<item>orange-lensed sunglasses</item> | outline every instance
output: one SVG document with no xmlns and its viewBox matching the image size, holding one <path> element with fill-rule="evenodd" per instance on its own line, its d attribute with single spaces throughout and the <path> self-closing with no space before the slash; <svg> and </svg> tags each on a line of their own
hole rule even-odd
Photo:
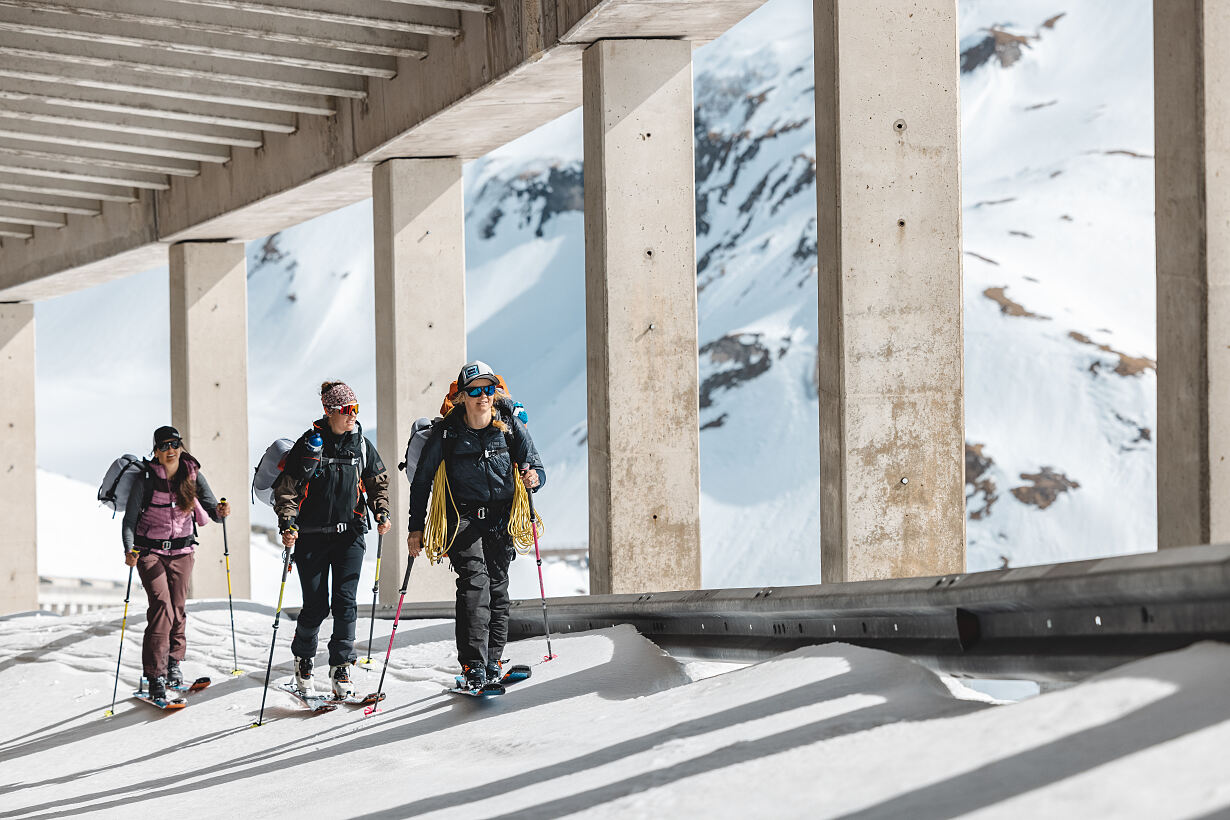
<svg viewBox="0 0 1230 820">
<path fill-rule="evenodd" d="M 354 403 L 348 405 L 331 407 L 327 408 L 331 411 L 337 412 L 343 415 L 357 415 L 359 411 L 359 403 Z"/>
</svg>

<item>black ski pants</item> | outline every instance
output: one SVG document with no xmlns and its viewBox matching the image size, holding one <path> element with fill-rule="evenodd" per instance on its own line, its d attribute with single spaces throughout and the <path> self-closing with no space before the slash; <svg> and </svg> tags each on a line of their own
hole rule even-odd
<svg viewBox="0 0 1230 820">
<path fill-rule="evenodd" d="M 509 594 L 509 568 L 514 552 L 510 537 L 507 533 L 507 514 L 480 520 L 469 515 L 460 517 L 456 536 L 448 552 L 451 564 L 456 574 L 456 639 L 459 662 L 464 666 L 483 666 L 490 660 L 499 660 L 508 638 Z"/>
<path fill-rule="evenodd" d="M 319 627 L 331 612 L 333 617 L 332 635 L 328 644 L 329 665 L 334 666 L 352 663 L 358 658 L 354 648 L 357 613 L 357 591 L 365 550 L 365 540 L 362 532 L 351 530 L 343 533 L 306 533 L 299 536 L 295 545 L 294 562 L 302 590 L 302 605 L 291 647 L 294 657 L 314 658 L 317 651 Z M 332 595 L 330 595 L 330 573 L 332 577 Z"/>
</svg>

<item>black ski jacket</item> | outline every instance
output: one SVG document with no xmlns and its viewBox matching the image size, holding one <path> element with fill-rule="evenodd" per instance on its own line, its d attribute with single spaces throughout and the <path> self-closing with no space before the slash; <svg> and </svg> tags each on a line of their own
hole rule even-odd
<svg viewBox="0 0 1230 820">
<path fill-rule="evenodd" d="M 287 454 L 282 473 L 274 483 L 274 507 L 279 519 L 279 529 L 284 530 L 293 524 L 302 531 L 344 524 L 361 531 L 368 529 L 362 497 L 365 490 L 369 509 L 377 515 L 388 513 L 389 475 L 371 440 L 363 438 L 361 426 L 356 425 L 356 430 L 339 435 L 332 432 L 326 419 L 322 418 L 300 437 Z M 320 462 L 308 456 L 307 439 L 315 431 L 324 439 Z M 366 440 L 366 455 L 361 474 L 362 444 Z"/>
<path fill-rule="evenodd" d="M 541 458 L 526 427 L 519 419 L 501 413 L 501 417 L 511 432 L 506 434 L 492 424 L 478 431 L 466 426 L 464 409 L 459 407 L 436 426 L 421 453 L 411 487 L 409 506 L 409 533 L 423 530 L 430 491 L 439 465 L 444 462 L 450 490 L 454 501 L 459 507 L 506 506 L 512 502 L 515 485 L 513 472 L 515 464 L 530 465 L 538 472 L 540 490 L 546 483 L 546 475 Z"/>
</svg>

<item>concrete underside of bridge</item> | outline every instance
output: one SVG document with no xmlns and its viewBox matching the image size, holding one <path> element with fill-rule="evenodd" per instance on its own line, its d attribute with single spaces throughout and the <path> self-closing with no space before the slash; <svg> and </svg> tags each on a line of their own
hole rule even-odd
<svg viewBox="0 0 1230 820">
<path fill-rule="evenodd" d="M 0 118 L 0 225 L 7 207 L 53 215 L 60 226 L 29 225 L 0 237 L 0 301 L 37 301 L 166 264 L 166 244 L 191 240 L 257 239 L 370 196 L 373 166 L 397 157 L 478 157 L 582 104 L 582 52 L 601 39 L 666 38 L 703 42 L 714 38 L 761 4 L 763 0 L 521 0 L 513 2 L 296 0 L 280 4 L 282 15 L 252 9 L 273 4 L 204 0 L 0 0 L 0 53 L 5 53 L 5 31 L 34 34 L 9 53 L 22 55 L 0 70 L 0 101 L 34 113 L 31 120 Z M 203 161 L 165 158 L 185 146 L 216 147 L 229 141 Z M 96 80 L 90 66 L 113 67 L 114 82 Z M 122 47 L 146 41 L 140 66 Z M 335 43 L 331 50 L 316 31 L 329 22 Z M 340 25 L 345 17 L 362 15 L 370 27 Z M 181 77 L 207 77 L 182 86 L 194 92 L 175 96 Z M 405 31 L 399 39 L 373 29 L 381 24 Z M 143 145 L 165 161 L 141 163 Z M 181 53 L 185 43 L 204 56 L 191 62 Z M 240 31 L 220 45 L 218 31 Z M 170 36 L 165 20 L 182 24 Z M 175 132 L 173 140 L 145 135 Z"/>
</svg>

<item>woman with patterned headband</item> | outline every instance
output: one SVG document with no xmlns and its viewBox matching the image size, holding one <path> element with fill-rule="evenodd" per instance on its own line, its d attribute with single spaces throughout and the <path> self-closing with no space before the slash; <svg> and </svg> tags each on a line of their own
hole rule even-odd
<svg viewBox="0 0 1230 820">
<path fill-rule="evenodd" d="M 369 530 L 367 511 L 374 513 L 379 535 L 390 529 L 388 496 L 389 476 L 373 444 L 365 437 L 357 420 L 359 405 L 354 391 L 342 381 L 327 381 L 321 385 L 321 399 L 325 415 L 300 437 L 287 454 L 281 474 L 274 484 L 274 506 L 284 547 L 294 546 L 303 602 L 291 648 L 295 662 L 295 682 L 300 691 L 310 693 L 319 626 L 332 611 L 333 629 L 328 646 L 331 686 L 335 698 L 348 698 L 356 695 L 349 668 L 358 659 L 354 648 L 357 614 L 357 590 L 365 549 L 365 533 Z"/>
</svg>

